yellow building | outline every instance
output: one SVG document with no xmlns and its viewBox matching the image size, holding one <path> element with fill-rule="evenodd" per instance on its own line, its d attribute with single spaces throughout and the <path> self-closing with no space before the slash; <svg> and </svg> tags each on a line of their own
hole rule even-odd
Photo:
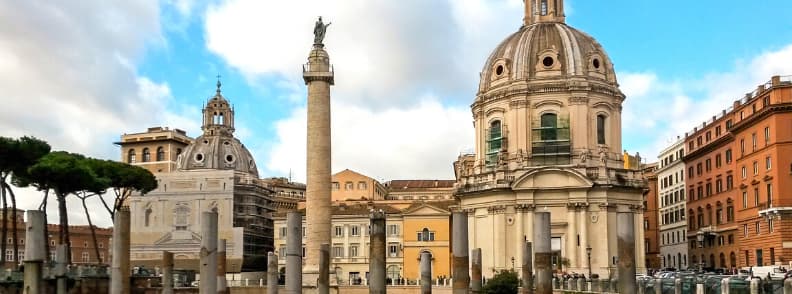
<svg viewBox="0 0 792 294">
<path fill-rule="evenodd" d="M 351 170 L 347 169 L 337 173 L 332 176 L 332 193 L 331 197 L 332 201 L 357 200 L 384 200 L 387 193 L 386 189 L 381 183 L 374 179 Z"/>
<path fill-rule="evenodd" d="M 456 205 L 456 201 L 440 201 L 438 202 L 416 202 L 401 212 L 404 231 L 403 236 L 404 276 L 409 279 L 418 279 L 420 275 L 419 262 L 421 252 L 428 251 L 432 256 L 432 273 L 435 278 L 442 276 L 451 277 L 450 230 L 450 218 L 451 214 L 448 207 L 452 205 Z"/>
</svg>

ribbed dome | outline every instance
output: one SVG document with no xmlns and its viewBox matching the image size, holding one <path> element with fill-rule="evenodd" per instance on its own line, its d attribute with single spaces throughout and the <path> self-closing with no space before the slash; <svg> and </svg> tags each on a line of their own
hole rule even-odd
<svg viewBox="0 0 792 294">
<path fill-rule="evenodd" d="M 491 89 L 510 85 L 514 83 L 540 79 L 544 80 L 567 79 L 574 77 L 578 77 L 590 80 L 598 80 L 616 87 L 616 78 L 612 63 L 599 43 L 590 36 L 561 22 L 540 22 L 524 26 L 500 43 L 487 60 L 482 71 L 479 92 L 485 92 Z"/>
<path fill-rule="evenodd" d="M 221 93 L 221 84 L 218 79 L 216 94 L 206 102 L 206 106 L 203 110 L 203 122 L 202 129 L 204 133 L 200 136 L 179 155 L 177 166 L 179 170 L 211 169 L 234 170 L 258 176 L 256 165 L 250 153 L 240 141 L 234 137 L 234 109 Z"/>
<path fill-rule="evenodd" d="M 258 173 L 254 159 L 246 148 L 237 138 L 217 135 L 212 136 L 202 135 L 195 139 L 194 143 L 188 146 L 178 158 L 178 166 L 180 170 L 209 169 L 235 170 L 246 173 L 252 174 L 258 177 Z"/>
</svg>

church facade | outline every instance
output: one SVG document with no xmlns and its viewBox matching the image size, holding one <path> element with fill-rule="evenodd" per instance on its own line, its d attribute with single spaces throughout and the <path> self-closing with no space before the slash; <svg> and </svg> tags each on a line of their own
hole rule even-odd
<svg viewBox="0 0 792 294">
<path fill-rule="evenodd" d="M 615 276 L 617 255 L 616 216 L 618 212 L 633 212 L 635 220 L 636 252 L 635 260 L 643 262 L 643 191 L 646 186 L 639 168 L 625 168 L 621 152 L 621 111 L 625 95 L 620 91 L 613 65 L 601 45 L 590 36 L 565 24 L 563 0 L 526 0 L 524 21 L 520 29 L 501 42 L 490 55 L 481 71 L 479 88 L 472 106 L 475 134 L 475 153 L 460 156 L 454 163 L 456 182 L 455 196 L 460 200 L 459 209 L 468 213 L 469 248 L 481 248 L 483 257 L 482 271 L 485 276 L 492 276 L 496 270 L 518 269 L 522 258 L 521 243 L 532 239 L 534 212 L 551 211 L 553 262 L 557 270 L 588 274 L 589 269 L 602 277 Z M 638 272 L 646 271 L 643 264 L 638 264 Z"/>
<path fill-rule="evenodd" d="M 273 223 L 271 215 L 274 210 L 273 201 L 275 194 L 266 180 L 259 179 L 256 164 L 249 151 L 234 135 L 234 109 L 221 93 L 219 80 L 216 94 L 208 100 L 203 111 L 203 134 L 181 149 L 176 159 L 176 171 L 156 173 L 158 188 L 143 196 L 133 195 L 128 201 L 132 218 L 131 229 L 131 263 L 136 266 L 156 267 L 161 264 L 162 251 L 174 252 L 176 269 L 198 270 L 201 239 L 201 214 L 205 211 L 218 211 L 218 237 L 227 241 L 227 253 L 226 270 L 230 272 L 257 272 L 266 271 L 266 253 L 273 250 Z M 122 140 L 122 150 L 126 149 Z"/>
</svg>

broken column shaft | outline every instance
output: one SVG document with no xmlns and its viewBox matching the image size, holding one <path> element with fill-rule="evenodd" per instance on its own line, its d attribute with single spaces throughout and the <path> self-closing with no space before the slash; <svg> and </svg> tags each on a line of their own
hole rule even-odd
<svg viewBox="0 0 792 294">
<path fill-rule="evenodd" d="M 470 284 L 468 250 L 468 224 L 467 213 L 463 211 L 455 211 L 452 215 L 452 225 L 453 243 L 452 247 L 453 261 L 453 282 L 452 289 L 454 294 L 465 294 L 469 292 Z"/>
<path fill-rule="evenodd" d="M 119 210 L 115 212 L 114 218 L 112 256 L 111 273 L 110 290 L 110 294 L 130 294 L 130 283 L 131 270 L 130 263 L 130 211 L 128 207 L 123 207 Z"/>
<path fill-rule="evenodd" d="M 293 294 L 298 294 L 302 293 L 302 214 L 295 211 L 287 213 L 287 222 L 286 275 L 285 279 L 286 285 L 286 293 Z"/>
<path fill-rule="evenodd" d="M 535 266 L 536 284 L 535 286 L 537 294 L 552 294 L 552 268 L 551 259 L 552 255 L 551 246 L 551 216 L 549 212 L 535 212 L 534 215 L 533 242 L 535 255 Z"/>
<path fill-rule="evenodd" d="M 217 255 L 218 239 L 218 214 L 215 212 L 203 212 L 201 219 L 201 232 L 200 269 L 200 280 L 199 284 L 201 293 L 217 293 L 217 279 L 218 267 L 217 263 L 218 259 Z"/>
<path fill-rule="evenodd" d="M 386 294 L 386 218 L 385 213 L 381 211 L 372 211 L 370 215 L 370 238 L 369 273 L 369 294 Z"/>
<path fill-rule="evenodd" d="M 635 248 L 634 214 L 631 212 L 619 212 L 617 215 L 617 237 L 618 263 L 618 283 L 619 293 L 635 293 L 637 288 L 636 281 Z"/>
</svg>

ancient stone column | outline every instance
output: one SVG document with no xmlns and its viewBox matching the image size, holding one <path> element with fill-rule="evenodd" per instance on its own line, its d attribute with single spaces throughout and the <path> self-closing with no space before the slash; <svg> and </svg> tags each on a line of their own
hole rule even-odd
<svg viewBox="0 0 792 294">
<path fill-rule="evenodd" d="M 33 210 L 27 210 L 26 237 L 26 241 L 24 249 L 24 293 L 44 293 L 42 270 L 42 265 L 46 258 L 45 246 L 46 242 L 44 233 L 47 227 L 45 215 L 43 211 Z"/>
<path fill-rule="evenodd" d="M 682 294 L 682 280 L 679 278 L 675 278 L 674 283 L 674 294 Z"/>
<path fill-rule="evenodd" d="M 114 223 L 112 247 L 111 282 L 110 283 L 110 294 L 130 294 L 130 279 L 131 275 L 130 258 L 130 211 L 128 207 L 123 207 L 116 212 L 114 218 Z"/>
<path fill-rule="evenodd" d="M 420 253 L 420 276 L 421 294 L 432 294 L 432 272 L 431 261 L 432 255 L 428 252 L 425 251 Z"/>
<path fill-rule="evenodd" d="M 65 244 L 58 244 L 56 248 L 56 264 L 55 273 L 57 281 L 56 282 L 56 294 L 67 294 L 67 279 L 66 275 L 67 261 L 67 248 Z"/>
<path fill-rule="evenodd" d="M 317 294 L 329 294 L 329 276 L 330 254 L 330 245 L 326 243 L 320 245 L 319 264 L 319 273 L 317 283 Z"/>
<path fill-rule="evenodd" d="M 200 261 L 200 293 L 217 293 L 217 277 L 218 267 L 217 263 L 218 259 L 217 255 L 218 239 L 218 213 L 209 211 L 211 212 L 202 212 L 201 219 L 201 238 Z"/>
<path fill-rule="evenodd" d="M 522 294 L 529 294 L 533 293 L 533 283 L 532 262 L 533 257 L 532 242 L 528 241 L 523 242 L 522 263 Z"/>
<path fill-rule="evenodd" d="M 286 286 L 286 293 L 293 294 L 298 294 L 302 293 L 302 214 L 296 211 L 287 212 L 287 233 L 286 274 L 285 278 Z"/>
<path fill-rule="evenodd" d="M 173 274 L 174 264 L 174 257 L 173 252 L 163 251 L 162 266 L 162 294 L 173 294 L 174 292 Z"/>
<path fill-rule="evenodd" d="M 278 294 L 278 257 L 272 252 L 268 252 L 268 256 L 267 279 L 267 294 Z"/>
<path fill-rule="evenodd" d="M 452 225 L 453 243 L 452 247 L 453 259 L 453 280 L 452 293 L 457 294 L 465 294 L 469 292 L 470 283 L 469 268 L 468 245 L 468 222 L 467 213 L 463 211 L 455 211 L 452 215 Z"/>
<path fill-rule="evenodd" d="M 792 294 L 792 279 L 787 279 L 785 280 L 784 281 L 784 286 L 783 293 L 786 294 Z"/>
<path fill-rule="evenodd" d="M 369 292 L 372 294 L 386 294 L 386 217 L 384 212 L 381 210 L 379 211 L 372 211 L 370 215 L 370 243 L 369 266 Z"/>
<path fill-rule="evenodd" d="M 314 44 L 308 58 L 308 63 L 303 68 L 303 77 L 307 88 L 307 157 L 306 192 L 306 213 L 307 233 L 305 271 L 305 280 L 311 284 L 318 280 L 317 275 L 321 272 L 329 273 L 329 269 L 319 270 L 319 259 L 320 245 L 331 243 L 331 141 L 330 86 L 334 85 L 334 74 L 330 66 L 329 57 L 322 44 Z M 329 281 L 329 276 L 320 278 Z"/>
<path fill-rule="evenodd" d="M 721 294 L 730 294 L 730 278 L 728 277 L 721 279 Z"/>
<path fill-rule="evenodd" d="M 761 283 L 761 279 L 757 278 L 752 278 L 750 282 L 750 294 L 760 294 L 761 292 L 761 286 L 760 288 Z M 704 288 L 703 285 L 701 284 L 698 285 L 702 285 L 702 288 Z"/>
<path fill-rule="evenodd" d="M 217 270 L 217 293 L 224 294 L 228 291 L 227 287 L 226 272 L 226 239 L 219 239 L 218 243 L 217 265 L 218 264 Z"/>
<path fill-rule="evenodd" d="M 471 280 L 471 287 L 472 293 L 481 293 L 482 287 L 482 261 L 481 248 L 477 248 L 472 250 L 471 254 L 472 266 L 471 271 L 472 275 Z"/>
<path fill-rule="evenodd" d="M 552 254 L 551 247 L 551 229 L 550 231 L 551 220 L 549 212 L 534 212 L 533 244 L 535 255 L 535 260 L 536 284 L 535 286 L 537 294 L 552 294 L 552 269 L 551 258 Z"/>
<path fill-rule="evenodd" d="M 618 287 L 619 293 L 635 293 L 637 288 L 636 281 L 635 246 L 634 216 L 632 212 L 619 212 L 617 215 L 617 232 L 618 270 Z"/>
</svg>

